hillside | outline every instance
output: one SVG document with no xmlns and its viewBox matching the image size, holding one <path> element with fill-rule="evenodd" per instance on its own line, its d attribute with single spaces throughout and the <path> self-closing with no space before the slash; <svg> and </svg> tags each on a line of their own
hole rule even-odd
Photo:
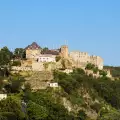
<svg viewBox="0 0 120 120">
<path fill-rule="evenodd" d="M 120 105 L 120 82 L 119 80 L 115 81 L 113 81 L 109 78 L 105 77 L 97 78 L 93 78 L 91 75 L 89 76 L 85 74 L 84 70 L 80 69 L 74 69 L 72 73 L 68 74 L 58 71 L 54 71 L 54 73 L 53 74 L 49 73 L 44 73 L 36 72 L 32 74 L 27 78 L 27 82 L 32 81 L 31 83 L 33 86 L 31 86 L 27 83 L 23 89 L 21 85 L 24 81 L 20 77 L 19 75 L 12 77 L 8 78 L 8 82 L 10 82 L 10 84 L 7 83 L 1 86 L 1 90 L 4 88 L 8 94 L 8 98 L 4 100 L 0 101 L 0 114 L 3 120 L 7 119 L 8 120 L 42 120 L 120 120 L 120 111 L 119 113 Z M 33 92 L 31 89 L 36 83 L 39 88 L 42 84 L 40 83 L 47 81 L 48 81 L 52 80 L 52 82 L 58 82 L 59 86 L 58 88 L 54 88 L 46 87 L 44 89 Z M 36 80 L 40 82 L 35 83 Z"/>
</svg>

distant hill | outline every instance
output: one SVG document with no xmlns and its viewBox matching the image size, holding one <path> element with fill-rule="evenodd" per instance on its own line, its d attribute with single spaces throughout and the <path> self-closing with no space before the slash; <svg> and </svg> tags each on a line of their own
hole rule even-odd
<svg viewBox="0 0 120 120">
<path fill-rule="evenodd" d="M 104 66 L 104 69 L 109 69 L 113 77 L 115 77 L 120 78 L 120 67 L 108 66 Z"/>
</svg>

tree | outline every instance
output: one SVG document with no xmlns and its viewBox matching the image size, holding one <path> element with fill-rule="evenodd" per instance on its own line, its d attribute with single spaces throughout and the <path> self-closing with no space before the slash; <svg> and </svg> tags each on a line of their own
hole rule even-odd
<svg viewBox="0 0 120 120">
<path fill-rule="evenodd" d="M 16 48 L 14 52 L 14 54 L 16 58 L 20 58 L 21 59 L 26 58 L 25 51 L 25 49 L 21 48 Z"/>
<path fill-rule="evenodd" d="M 12 66 L 21 66 L 21 61 L 19 60 L 15 61 L 13 61 Z"/>
<path fill-rule="evenodd" d="M 95 68 L 95 65 L 91 63 L 88 63 L 86 66 L 87 71 L 88 70 L 93 70 L 91 69 Z"/>
<path fill-rule="evenodd" d="M 42 49 L 42 52 L 45 52 L 49 50 L 48 47 L 46 47 Z"/>
<path fill-rule="evenodd" d="M 100 70 L 99 73 L 101 75 L 104 77 L 106 77 L 107 73 L 106 71 L 102 70 Z"/>
<path fill-rule="evenodd" d="M 12 113 L 15 117 L 16 115 L 17 120 L 23 120 L 25 117 L 25 115 L 22 111 L 21 102 L 18 98 L 11 96 L 12 97 L 8 97 L 7 99 L 0 101 L 0 112 L 3 113 L 3 112 L 6 113 L 4 112 Z"/>
<path fill-rule="evenodd" d="M 62 57 L 58 55 L 57 57 L 56 55 L 56 62 L 58 62 L 61 58 Z"/>
<path fill-rule="evenodd" d="M 48 112 L 46 108 L 42 106 L 40 106 L 40 105 L 35 103 L 31 101 L 29 101 L 27 107 L 27 112 L 30 120 L 45 120 L 43 119 L 47 118 L 48 114 Z"/>
<path fill-rule="evenodd" d="M 10 78 L 9 81 L 9 83 L 4 86 L 4 87 L 8 94 L 9 93 L 19 93 L 21 89 L 22 84 L 24 81 L 24 79 L 23 78 L 19 78 L 15 79 L 14 78 Z"/>
<path fill-rule="evenodd" d="M 3 47 L 0 52 L 0 66 L 4 66 L 9 65 L 10 61 L 12 58 L 12 54 L 7 47 Z"/>
</svg>

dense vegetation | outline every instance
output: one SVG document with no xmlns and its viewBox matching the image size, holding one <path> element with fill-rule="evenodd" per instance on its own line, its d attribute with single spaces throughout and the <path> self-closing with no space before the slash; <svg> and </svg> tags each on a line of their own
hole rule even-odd
<svg viewBox="0 0 120 120">
<path fill-rule="evenodd" d="M 85 102 L 83 97 L 79 94 L 78 90 L 83 87 L 83 88 L 88 90 L 88 92 L 94 100 L 95 99 L 99 99 L 102 103 L 104 100 L 104 104 L 99 103 L 99 104 L 94 105 L 90 106 L 97 111 L 100 115 L 101 117 L 98 118 L 101 120 L 103 117 L 104 119 L 105 120 L 120 120 L 118 119 L 120 115 L 118 111 L 120 108 L 120 81 L 112 81 L 110 78 L 104 77 L 96 79 L 91 76 L 87 76 L 82 69 L 75 69 L 74 72 L 69 75 L 65 74 L 66 73 L 55 72 L 55 76 L 56 82 L 57 80 L 59 84 L 64 90 L 68 95 L 70 100 L 74 103 L 79 104 L 86 106 L 84 102 Z M 111 115 L 110 116 L 111 111 L 106 109 L 108 108 L 104 106 L 106 105 L 105 104 L 112 106 L 111 110 L 113 110 Z M 101 109 L 105 107 L 105 110 L 103 109 L 104 110 Z M 103 111 L 105 111 L 104 115 L 103 112 Z M 114 111 L 116 112 L 113 112 Z"/>
<path fill-rule="evenodd" d="M 53 82 L 58 82 L 59 87 L 55 89 L 47 87 L 47 89 L 34 92 L 31 90 L 31 86 L 29 84 L 25 84 L 25 78 L 18 73 L 12 75 L 10 69 L 11 65 L 20 65 L 20 59 L 23 59 L 25 54 L 23 49 L 16 49 L 13 54 L 6 46 L 0 52 L 0 93 L 6 94 L 8 95 L 7 99 L 0 100 L 0 120 L 92 120 L 92 116 L 88 115 L 87 111 L 94 111 L 97 115 L 96 120 L 120 120 L 120 80 L 113 81 L 109 78 L 106 77 L 106 73 L 103 71 L 99 71 L 103 77 L 98 78 L 94 78 L 92 75 L 88 76 L 85 74 L 84 70 L 80 69 L 74 69 L 72 73 L 68 74 L 58 71 L 54 71 L 54 77 Z M 120 67 L 104 67 L 111 69 L 111 72 L 114 77 L 120 77 Z M 93 64 L 88 64 L 85 69 L 91 70 L 95 73 L 99 70 Z M 64 98 L 69 101 L 69 105 L 67 102 L 63 103 L 63 99 Z M 14 61 L 15 57 L 17 58 L 17 61 Z M 68 110 L 68 107 L 70 107 L 71 111 Z M 63 68 L 65 66 L 63 60 Z"/>
<path fill-rule="evenodd" d="M 120 67 L 107 66 L 104 66 L 104 69 L 109 69 L 113 77 L 120 78 Z"/>
</svg>

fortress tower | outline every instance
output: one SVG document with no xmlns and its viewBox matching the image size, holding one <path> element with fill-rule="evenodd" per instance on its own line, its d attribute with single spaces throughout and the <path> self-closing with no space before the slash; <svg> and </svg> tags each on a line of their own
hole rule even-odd
<svg viewBox="0 0 120 120">
<path fill-rule="evenodd" d="M 66 45 L 62 45 L 64 46 L 61 46 L 60 52 L 60 56 L 64 58 L 68 58 L 68 54 L 69 54 L 68 50 L 68 46 Z"/>
</svg>

